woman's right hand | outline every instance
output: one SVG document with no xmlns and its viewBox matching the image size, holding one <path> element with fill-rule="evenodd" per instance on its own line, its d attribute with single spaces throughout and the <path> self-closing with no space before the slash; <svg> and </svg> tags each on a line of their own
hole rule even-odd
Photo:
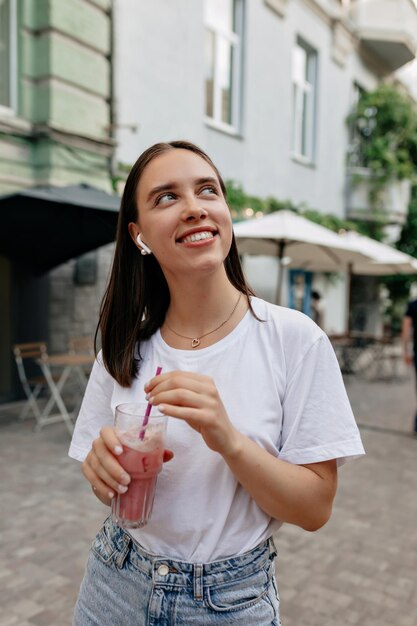
<svg viewBox="0 0 417 626">
<path fill-rule="evenodd" d="M 94 440 L 91 449 L 82 465 L 82 471 L 85 478 L 90 483 L 94 493 L 100 501 L 109 506 L 116 493 L 126 493 L 131 478 L 121 465 L 117 462 L 117 457 L 122 453 L 123 449 L 114 428 L 110 427 L 102 427 L 99 437 Z M 163 459 L 164 463 L 170 461 L 174 456 L 171 450 L 165 450 Z"/>
<path fill-rule="evenodd" d="M 82 471 L 85 478 L 90 483 L 94 493 L 104 504 L 110 505 L 112 500 L 116 493 L 126 493 L 131 478 L 117 461 L 117 456 L 122 453 L 122 446 L 113 427 L 102 427 L 99 437 L 94 440 L 91 449 L 82 465 Z"/>
</svg>

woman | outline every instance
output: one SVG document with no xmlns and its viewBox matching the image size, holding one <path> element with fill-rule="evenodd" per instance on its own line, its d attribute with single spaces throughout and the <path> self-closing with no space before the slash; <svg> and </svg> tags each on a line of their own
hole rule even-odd
<svg viewBox="0 0 417 626">
<path fill-rule="evenodd" d="M 108 519 L 94 541 L 75 611 L 74 625 L 188 624 L 209 626 L 213 624 L 280 624 L 279 603 L 274 574 L 274 547 L 271 537 L 285 521 L 313 532 L 329 520 L 336 489 L 338 462 L 364 453 L 333 351 L 326 336 L 306 315 L 256 299 L 245 282 L 239 261 L 222 177 L 208 156 L 192 143 L 178 141 L 153 146 L 142 154 L 131 170 L 122 199 L 112 274 L 102 305 L 100 321 L 102 348 L 94 366 L 71 443 L 70 456 L 82 461 L 83 472 L 97 497 L 108 506 L 116 492 L 125 493 L 130 479 L 116 460 L 122 448 L 112 427 L 116 404 L 147 399 L 169 417 L 167 463 L 159 476 L 153 513 L 147 527 L 127 533 Z M 164 367 L 161 376 L 154 376 L 157 365 Z"/>
</svg>

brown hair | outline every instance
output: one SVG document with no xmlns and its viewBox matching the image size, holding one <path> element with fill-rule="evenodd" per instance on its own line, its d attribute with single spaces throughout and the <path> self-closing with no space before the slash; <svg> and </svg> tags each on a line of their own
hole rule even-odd
<svg viewBox="0 0 417 626">
<path fill-rule="evenodd" d="M 204 159 L 213 169 L 217 176 L 223 193 L 226 199 L 226 189 L 220 173 L 207 154 L 194 144 L 186 141 L 174 141 L 167 143 L 157 143 L 143 152 L 133 166 L 127 179 L 122 198 L 117 227 L 115 253 L 110 278 L 101 304 L 99 320 L 95 335 L 95 344 L 97 352 L 97 338 L 100 330 L 104 366 L 122 387 L 129 387 L 138 370 L 139 361 L 135 355 L 136 343 L 140 360 L 140 342 L 149 338 L 162 326 L 170 300 L 168 285 L 158 262 L 153 255 L 145 256 L 140 254 L 129 234 L 128 223 L 138 221 L 138 208 L 136 202 L 136 191 L 144 170 L 153 159 L 170 150 L 179 149 L 189 150 Z M 255 295 L 246 283 L 241 266 L 234 235 L 233 234 L 230 250 L 224 262 L 227 275 L 232 285 L 246 295 L 251 310 L 249 295 Z"/>
</svg>

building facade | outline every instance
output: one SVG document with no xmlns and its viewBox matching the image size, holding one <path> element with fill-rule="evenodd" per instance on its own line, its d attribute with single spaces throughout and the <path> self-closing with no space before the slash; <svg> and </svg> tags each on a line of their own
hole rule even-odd
<svg viewBox="0 0 417 626">
<path fill-rule="evenodd" d="M 346 119 L 361 90 L 373 90 L 382 80 L 397 80 L 395 72 L 413 59 L 416 51 L 417 9 L 413 0 L 208 0 L 197 2 L 190 0 L 139 2 L 132 0 L 115 0 L 115 91 L 117 119 L 120 124 L 117 134 L 117 160 L 131 165 L 143 149 L 156 141 L 185 138 L 197 143 L 212 156 L 224 178 L 238 182 L 248 194 L 265 198 L 270 196 L 341 217 L 349 217 L 347 156 L 351 139 Z M 325 292 L 327 331 L 343 331 L 346 302 L 344 277 L 330 283 L 316 276 L 315 287 Z M 246 262 L 246 270 L 255 287 L 268 298 L 273 298 L 276 267 L 272 260 L 253 259 Z M 376 323 L 370 313 L 369 324 Z M 132 125 L 139 130 L 131 133 Z"/>
<path fill-rule="evenodd" d="M 347 156 L 351 139 L 346 119 L 361 89 L 371 90 L 384 80 L 401 80 L 415 96 L 415 73 L 408 65 L 416 53 L 417 9 L 414 0 L 171 0 L 0 0 L 0 195 L 36 185 L 64 185 L 83 182 L 109 190 L 117 172 L 116 162 L 129 167 L 143 150 L 154 142 L 182 138 L 196 142 L 212 156 L 224 178 L 242 186 L 246 193 L 265 198 L 269 196 L 342 217 L 349 216 Z M 69 336 L 93 333 L 112 252 L 111 245 L 84 259 L 74 260 L 36 279 L 0 256 L 0 399 L 12 395 L 14 371 L 10 348 L 14 341 L 47 339 L 52 351 L 65 349 Z M 318 275 L 304 277 L 304 284 L 321 291 L 325 301 L 325 327 L 329 333 L 343 330 L 346 304 L 344 275 L 331 282 Z M 260 294 L 273 300 L 277 271 L 273 259 L 251 259 L 244 261 L 248 277 Z M 297 294 L 287 281 L 287 302 L 302 301 L 300 274 L 293 275 Z M 92 280 L 79 280 L 84 262 L 94 267 Z"/>
<path fill-rule="evenodd" d="M 111 134 L 111 0 L 0 0 L 0 195 L 37 185 L 65 185 L 85 183 L 107 190 L 111 190 L 110 169 L 113 146 Z M 68 336 L 90 333 L 94 330 L 100 290 L 98 284 L 77 286 L 75 260 L 47 274 L 35 278 L 27 267 L 18 267 L 0 255 L 0 398 L 13 397 L 15 386 L 15 366 L 11 356 L 11 345 L 18 341 L 48 340 L 52 350 L 66 349 Z M 100 274 L 102 266 L 108 267 L 108 251 L 99 251 L 98 266 Z"/>
</svg>

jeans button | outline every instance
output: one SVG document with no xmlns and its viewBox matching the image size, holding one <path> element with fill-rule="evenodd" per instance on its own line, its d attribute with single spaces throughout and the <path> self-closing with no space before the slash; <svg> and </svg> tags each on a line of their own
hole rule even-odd
<svg viewBox="0 0 417 626">
<path fill-rule="evenodd" d="M 157 573 L 162 576 L 166 576 L 169 572 L 169 567 L 165 564 L 163 564 L 158 567 Z"/>
</svg>

